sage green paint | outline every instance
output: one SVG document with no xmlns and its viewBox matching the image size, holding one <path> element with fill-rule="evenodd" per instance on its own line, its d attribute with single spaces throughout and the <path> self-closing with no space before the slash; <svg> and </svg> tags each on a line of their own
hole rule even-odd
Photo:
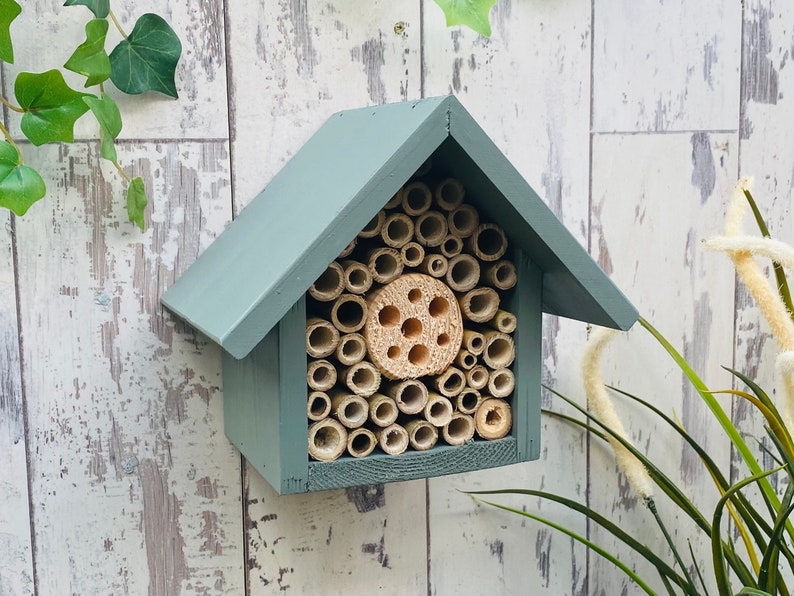
<svg viewBox="0 0 794 596">
<path fill-rule="evenodd" d="M 278 322 L 334 258 L 429 156 L 435 151 L 478 200 L 476 204 L 526 250 L 544 273 L 543 306 L 546 312 L 622 329 L 630 327 L 638 316 L 635 310 L 453 96 L 448 96 L 341 112 L 332 116 L 185 273 L 162 297 L 163 304 L 215 341 L 236 358 L 244 358 Z"/>
</svg>

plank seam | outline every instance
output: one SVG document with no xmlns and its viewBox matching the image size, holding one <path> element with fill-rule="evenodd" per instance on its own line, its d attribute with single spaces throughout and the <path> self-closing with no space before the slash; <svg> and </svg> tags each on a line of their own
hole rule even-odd
<svg viewBox="0 0 794 596">
<path fill-rule="evenodd" d="M 677 135 L 689 135 L 697 133 L 720 134 L 737 134 L 740 129 L 692 129 L 672 130 L 656 131 L 652 130 L 636 131 L 593 131 L 591 123 L 591 136 L 654 136 Z"/>
</svg>

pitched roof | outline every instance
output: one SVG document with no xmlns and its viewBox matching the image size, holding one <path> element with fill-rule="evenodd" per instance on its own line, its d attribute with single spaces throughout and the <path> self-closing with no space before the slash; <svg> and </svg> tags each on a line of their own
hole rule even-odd
<svg viewBox="0 0 794 596">
<path fill-rule="evenodd" d="M 328 265 L 410 177 L 431 154 L 465 185 L 468 197 L 478 197 L 477 206 L 490 220 L 501 224 L 511 241 L 520 245 L 543 272 L 543 302 L 544 312 L 626 330 L 636 321 L 638 313 L 452 95 L 340 112 L 331 116 L 263 190 L 162 297 L 163 304 L 239 359 L 245 357 L 293 306 Z"/>
</svg>

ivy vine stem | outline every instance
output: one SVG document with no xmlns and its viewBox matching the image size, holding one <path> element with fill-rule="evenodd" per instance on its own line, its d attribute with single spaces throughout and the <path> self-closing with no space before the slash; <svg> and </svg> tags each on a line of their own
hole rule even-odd
<svg viewBox="0 0 794 596">
<path fill-rule="evenodd" d="M 7 141 L 15 150 L 18 156 L 18 165 L 22 165 L 24 163 L 18 146 L 13 139 L 9 133 L 6 127 L 0 121 L 0 130 Z"/>
<path fill-rule="evenodd" d="M 6 98 L 1 95 L 0 96 L 0 103 L 1 103 L 6 107 L 11 110 L 18 113 L 25 113 L 25 110 L 17 106 L 15 106 L 9 102 Z"/>
<path fill-rule="evenodd" d="M 129 176 L 120 165 L 116 160 L 112 161 L 112 162 L 115 167 L 124 180 L 129 183 L 132 180 Z"/>
<path fill-rule="evenodd" d="M 119 21 L 115 15 L 112 10 L 108 10 L 108 15 L 123 38 L 126 40 L 128 39 L 128 35 L 126 34 Z"/>
</svg>

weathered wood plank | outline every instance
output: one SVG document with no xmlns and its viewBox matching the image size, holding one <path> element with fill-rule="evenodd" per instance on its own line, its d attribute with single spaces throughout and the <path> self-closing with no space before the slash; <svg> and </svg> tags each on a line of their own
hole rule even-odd
<svg viewBox="0 0 794 596">
<path fill-rule="evenodd" d="M 704 251 L 700 243 L 720 229 L 726 198 L 734 182 L 737 165 L 737 134 L 700 133 L 660 135 L 596 135 L 593 144 L 593 251 L 645 317 L 677 347 L 710 387 L 717 389 L 731 385 L 729 377 L 720 367 L 732 360 L 733 292 L 729 289 L 734 275 L 725 257 Z M 717 461 L 727 467 L 730 455 L 727 439 L 680 370 L 648 334 L 638 327 L 609 348 L 604 357 L 604 380 L 645 398 L 669 414 L 675 412 L 686 428 Z M 617 397 L 616 404 L 634 443 L 643 450 L 708 513 L 720 497 L 696 454 L 647 412 Z M 668 552 L 654 521 L 617 470 L 611 453 L 595 437 L 590 449 L 590 504 L 659 552 Z M 664 498 L 658 498 L 659 509 L 672 534 L 678 538 L 682 552 L 688 551 L 684 537 L 691 538 L 700 563 L 710 567 L 708 540 Z M 590 593 L 616 593 L 635 591 L 621 574 L 602 559 L 592 558 L 590 574 Z M 591 540 L 605 544 L 608 550 L 636 563 L 638 572 L 657 586 L 656 573 L 638 562 L 634 556 L 597 528 L 590 528 Z"/>
<path fill-rule="evenodd" d="M 463 28 L 446 29 L 443 15 L 434 2 L 424 2 L 425 95 L 453 92 L 514 165 L 581 242 L 586 245 L 588 222 L 588 157 L 590 117 L 590 2 L 581 1 L 557 3 L 500 1 L 491 12 L 494 35 L 489 41 Z M 433 594 L 478 593 L 587 594 L 587 552 L 569 539 L 505 513 L 474 506 L 470 499 L 455 489 L 544 488 L 586 499 L 586 452 L 583 437 L 558 423 L 544 419 L 541 437 L 541 461 L 430 481 L 430 581 Z M 567 393 L 578 393 L 578 381 L 573 374 L 586 325 L 546 316 L 544 323 L 544 351 L 542 372 L 544 381 Z M 552 515 L 583 534 L 587 530 L 582 519 L 536 501 L 499 499 L 533 511 Z"/>
<path fill-rule="evenodd" d="M 3 209 L 0 213 L 0 262 L 5 263 L 0 269 L 0 469 L 2 473 L 0 477 L 0 530 L 0 595 L 7 596 L 33 593 L 34 585 L 33 555 L 29 509 L 23 394 L 22 390 L 16 303 L 15 272 L 12 248 L 12 215 Z"/>
<path fill-rule="evenodd" d="M 171 26 L 182 42 L 182 57 L 176 70 L 176 86 L 180 97 L 177 101 L 158 93 L 132 96 L 120 93 L 110 81 L 105 90 L 118 102 L 124 122 L 121 138 L 149 139 L 226 139 L 228 135 L 226 92 L 223 5 L 216 0 L 165 2 L 161 0 L 137 0 L 133 2 L 114 2 L 111 6 L 127 34 L 131 32 L 137 19 L 148 11 L 161 15 Z M 59 68 L 73 89 L 83 90 L 85 78 L 62 68 L 76 47 L 85 40 L 84 25 L 94 15 L 84 6 L 64 7 L 62 0 L 30 0 L 23 3 L 23 12 L 14 22 L 11 30 L 14 43 L 15 63 L 4 67 L 11 78 L 21 71 L 38 72 Z M 98 127 L 89 114 L 78 121 L 75 132 L 77 138 L 98 138 Z M 111 23 L 106 44 L 109 51 L 123 38 Z M 18 114 L 9 116 L 12 134 L 20 136 Z M 13 99 L 13 77 L 5 82 L 6 92 Z M 120 152 L 120 162 L 125 165 L 128 158 Z M 86 92 L 98 94 L 98 87 L 91 87 Z"/>
<path fill-rule="evenodd" d="M 414 3 L 370 2 L 309 2 L 305 0 L 268 0 L 264 2 L 238 2 L 227 5 L 230 73 L 230 115 L 235 209 L 243 208 L 333 112 L 343 109 L 420 97 L 419 37 L 420 33 L 419 6 Z M 426 589 L 425 491 L 423 482 L 411 482 L 359 489 L 278 498 L 257 473 L 247 466 L 245 475 L 249 592 L 252 596 L 290 590 L 296 593 L 355 593 L 376 592 L 386 594 L 423 593 Z M 404 33 L 397 27 L 396 23 L 405 23 Z"/>
<path fill-rule="evenodd" d="M 593 48 L 593 130 L 599 132 L 710 130 L 736 130 L 738 104 L 741 24 L 741 5 L 738 1 L 695 5 L 685 0 L 664 1 L 646 0 L 636 2 L 626 0 L 621 2 L 594 1 Z"/>
<path fill-rule="evenodd" d="M 244 591 L 239 457 L 222 434 L 220 355 L 205 340 L 171 322 L 159 305 L 160 295 L 231 218 L 227 144 L 186 142 L 182 143 L 122 143 L 124 150 L 136 159 L 151 196 L 151 223 L 143 234 L 126 221 L 118 175 L 97 162 L 94 144 L 42 147 L 28 163 L 41 169 L 50 182 L 49 195 L 17 224 L 21 326 L 24 337 L 24 381 L 28 391 L 32 496 L 40 594 L 240 594 Z"/>
</svg>

